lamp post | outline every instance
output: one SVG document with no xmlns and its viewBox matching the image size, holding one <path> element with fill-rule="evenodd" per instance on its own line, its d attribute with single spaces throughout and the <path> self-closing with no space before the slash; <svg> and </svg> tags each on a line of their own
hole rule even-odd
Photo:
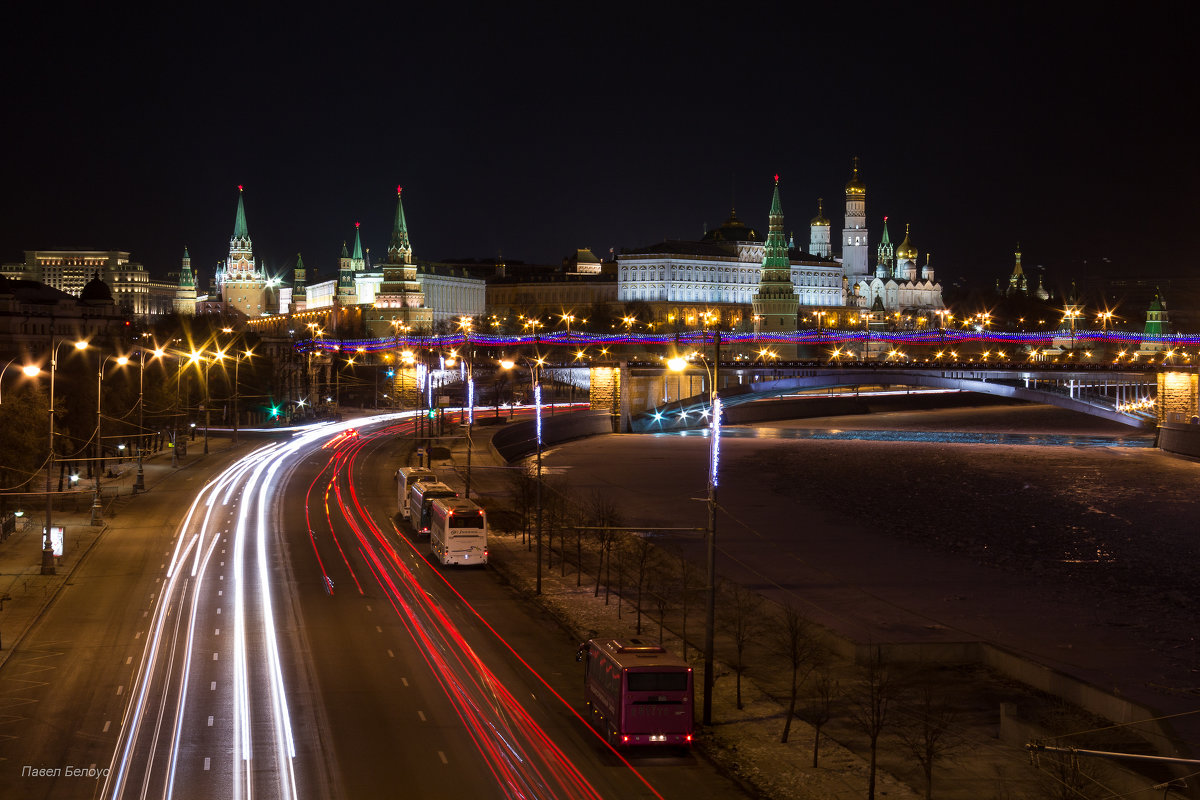
<svg viewBox="0 0 1200 800">
<path fill-rule="evenodd" d="M 137 469 L 134 487 L 134 492 L 144 491 L 145 487 L 144 481 L 143 456 L 145 445 L 144 412 L 144 381 L 145 349 L 139 349 L 139 390 L 138 407 L 139 411 Z M 163 357 L 164 352 L 161 348 L 156 348 L 151 352 L 155 358 Z"/>
<path fill-rule="evenodd" d="M 103 469 L 102 417 L 102 382 L 104 371 L 104 365 L 110 360 L 114 360 L 123 365 L 128 363 L 128 358 L 123 356 L 118 357 L 113 355 L 105 356 L 101 354 L 98 360 L 97 387 L 96 463 L 94 485 L 95 489 L 91 514 L 91 525 L 94 526 L 103 520 L 103 511 L 101 499 L 101 473 Z"/>
<path fill-rule="evenodd" d="M 57 363 L 57 351 L 62 342 L 55 343 L 52 335 L 50 354 L 49 428 L 49 449 L 46 484 L 46 524 L 43 537 L 43 548 L 41 574 L 53 576 L 56 572 L 51 534 L 52 524 L 52 507 L 51 478 L 55 464 L 54 441 L 54 381 Z M 88 342 L 80 340 L 74 343 L 75 348 L 82 351 L 88 347 Z"/>
<path fill-rule="evenodd" d="M 474 388 L 470 339 L 472 320 L 468 317 L 460 317 L 459 324 L 464 334 L 464 344 L 463 357 L 466 363 L 467 383 L 466 399 L 467 403 L 467 430 L 466 434 L 467 456 L 467 463 L 465 487 L 465 496 L 469 500 L 471 496 L 472 456 L 472 438 L 474 399 Z"/>
<path fill-rule="evenodd" d="M 710 725 L 712 721 L 712 698 L 714 682 L 715 612 L 716 578 L 716 523 L 721 407 L 718 384 L 721 336 L 718 329 L 714 335 L 714 357 L 711 369 L 701 355 L 709 382 L 710 418 L 709 455 L 707 471 L 707 501 L 708 521 L 706 533 L 706 556 L 707 588 L 705 622 L 704 687 L 703 692 L 703 724 Z M 669 363 L 670 368 L 677 371 L 686 368 L 686 362 L 681 358 L 674 358 Z"/>
<path fill-rule="evenodd" d="M 543 529 L 542 498 L 542 424 L 540 370 L 545 360 L 538 354 L 534 359 L 527 359 L 531 374 L 531 379 L 535 408 L 536 485 L 536 515 L 537 519 L 536 530 L 536 594 L 540 595 L 542 591 L 542 533 Z M 516 366 L 513 360 L 503 359 L 499 362 L 502 369 L 509 370 Z"/>
</svg>

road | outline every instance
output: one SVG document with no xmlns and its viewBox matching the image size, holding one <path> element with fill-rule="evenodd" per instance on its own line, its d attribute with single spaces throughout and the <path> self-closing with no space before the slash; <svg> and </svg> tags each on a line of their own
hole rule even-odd
<svg viewBox="0 0 1200 800">
<path fill-rule="evenodd" d="M 440 569 L 426 560 L 427 540 L 414 541 L 393 528 L 399 423 L 395 420 L 350 436 L 333 427 L 265 445 L 199 479 L 142 496 L 119 530 L 105 535 L 5 670 L 29 685 L 8 704 L 28 704 L 8 731 L 4 759 L 61 773 L 31 780 L 8 769 L 3 776 L 5 796 L 40 797 L 284 798 L 389 796 L 399 791 L 421 797 L 653 798 L 738 796 L 738 789 L 693 755 L 621 755 L 608 748 L 578 716 L 582 696 L 575 644 L 555 623 L 516 598 L 489 570 Z"/>
</svg>

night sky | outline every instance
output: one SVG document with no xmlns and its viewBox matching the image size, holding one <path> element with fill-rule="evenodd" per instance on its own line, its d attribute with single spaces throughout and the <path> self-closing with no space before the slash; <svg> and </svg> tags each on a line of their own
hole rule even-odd
<svg viewBox="0 0 1200 800">
<path fill-rule="evenodd" d="M 297 252 L 329 278 L 357 220 L 376 263 L 385 253 L 397 186 L 402 183 L 414 253 L 419 259 L 496 258 L 551 264 L 584 245 L 601 255 L 670 238 L 694 239 L 726 218 L 733 203 L 742 219 L 765 230 L 774 172 L 780 174 L 786 228 L 806 243 L 818 195 L 839 239 L 851 159 L 861 155 L 873 249 L 886 213 L 895 243 L 909 221 L 921 255 L 930 250 L 940 281 L 989 284 L 1009 272 L 1018 239 L 1028 272 L 1043 264 L 1048 288 L 1086 275 L 1179 276 L 1194 271 L 1197 200 L 1195 13 L 1184 4 L 1083 7 L 869 4 L 695 6 L 666 13 L 644 5 L 553 4 L 528 8 L 498 3 L 479 8 L 447 4 L 445 15 L 421 15 L 392 4 L 389 17 L 341 3 L 309 10 L 167 11 L 149 16 L 106 3 L 85 12 L 54 7 L 52 16 L 6 11 L 0 259 L 17 262 L 23 249 L 72 247 L 128 250 L 157 277 L 177 269 L 185 244 L 205 281 L 227 251 L 240 183 L 255 251 L 273 273 L 292 266 Z"/>
</svg>

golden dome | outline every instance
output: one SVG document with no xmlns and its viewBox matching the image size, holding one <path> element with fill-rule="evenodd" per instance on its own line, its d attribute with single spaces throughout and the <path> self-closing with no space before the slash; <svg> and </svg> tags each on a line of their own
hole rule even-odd
<svg viewBox="0 0 1200 800">
<path fill-rule="evenodd" d="M 909 236 L 909 225 L 906 223 L 906 234 L 905 238 L 897 250 L 896 253 L 897 258 L 901 260 L 910 260 L 915 262 L 919 256 L 917 249 L 911 244 Z"/>
<path fill-rule="evenodd" d="M 831 222 L 823 216 L 823 198 L 818 198 L 818 214 L 810 220 L 810 226 L 820 226 L 829 227 Z"/>
<path fill-rule="evenodd" d="M 859 178 L 859 158 L 856 156 L 853 161 L 853 170 L 851 178 L 847 183 L 845 189 L 847 197 L 856 196 L 865 196 L 865 186 Z"/>
</svg>

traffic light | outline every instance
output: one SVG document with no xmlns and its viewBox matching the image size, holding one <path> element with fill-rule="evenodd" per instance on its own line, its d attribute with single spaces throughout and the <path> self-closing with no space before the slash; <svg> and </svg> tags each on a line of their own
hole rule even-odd
<svg viewBox="0 0 1200 800">
<path fill-rule="evenodd" d="M 386 376 L 390 378 L 394 377 L 395 373 L 395 371 L 393 368 L 389 368 L 386 372 Z"/>
<path fill-rule="evenodd" d="M 435 419 L 436 415 L 436 408 L 430 408 L 427 412 L 427 417 L 431 420 Z"/>
<path fill-rule="evenodd" d="M 280 413 L 280 408 L 277 406 L 271 406 L 269 411 L 271 418 L 277 418 Z"/>
</svg>

